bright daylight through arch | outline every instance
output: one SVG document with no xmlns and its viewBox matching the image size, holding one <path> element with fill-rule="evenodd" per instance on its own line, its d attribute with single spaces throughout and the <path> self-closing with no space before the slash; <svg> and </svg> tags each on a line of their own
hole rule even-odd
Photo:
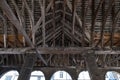
<svg viewBox="0 0 120 80">
<path fill-rule="evenodd" d="M 45 76 L 44 76 L 43 72 L 39 71 L 33 71 L 31 74 L 30 80 L 45 80 Z"/>
<path fill-rule="evenodd" d="M 120 73 L 118 73 L 114 71 L 108 71 L 105 76 L 105 80 L 120 80 Z M 89 75 L 88 71 L 82 71 L 79 75 L 78 80 L 91 80 Z"/>
<path fill-rule="evenodd" d="M 56 72 L 55 72 L 51 78 L 51 80 L 72 80 L 71 76 L 65 71 L 58 71 Z M 4 74 L 3 75 L 0 79 L 1 80 L 17 80 L 17 79 L 19 75 L 19 74 L 16 70 L 12 70 L 10 71 L 9 71 Z M 120 80 L 120 73 L 113 71 L 108 71 L 105 76 L 105 80 Z M 31 74 L 30 80 L 45 80 L 45 77 L 43 72 L 39 71 L 33 71 Z M 84 71 L 80 72 L 79 77 L 78 75 L 78 80 L 91 80 L 89 75 L 88 71 Z"/>
<path fill-rule="evenodd" d="M 55 72 L 51 78 L 51 80 L 72 80 L 71 76 L 65 71 L 58 71 L 56 72 Z"/>
<path fill-rule="evenodd" d="M 0 79 L 1 80 L 17 80 L 17 79 L 19 75 L 19 73 L 15 70 L 11 70 L 13 71 L 9 71 L 4 74 Z"/>
<path fill-rule="evenodd" d="M 108 71 L 105 76 L 105 80 L 120 80 L 120 73 L 113 71 Z"/>
<path fill-rule="evenodd" d="M 90 77 L 88 71 L 84 71 L 80 72 L 79 77 L 78 75 L 78 80 L 90 80 Z"/>
</svg>

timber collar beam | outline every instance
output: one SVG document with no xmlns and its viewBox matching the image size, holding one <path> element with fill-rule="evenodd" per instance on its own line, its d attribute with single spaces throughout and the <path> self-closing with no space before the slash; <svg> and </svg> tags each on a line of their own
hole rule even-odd
<svg viewBox="0 0 120 80">
<path fill-rule="evenodd" d="M 96 53 L 94 54 L 120 54 L 120 51 L 118 50 L 111 50 L 109 49 L 105 50 L 97 49 L 93 49 L 89 47 L 74 47 L 60 48 L 54 47 L 56 48 L 50 47 L 43 47 L 45 48 L 41 47 L 36 49 L 39 50 L 39 54 L 82 54 L 86 53 L 86 51 L 92 50 Z M 23 54 L 36 53 L 35 50 L 30 48 L 31 47 L 28 47 L 24 48 L 0 48 L 0 54 Z"/>
</svg>

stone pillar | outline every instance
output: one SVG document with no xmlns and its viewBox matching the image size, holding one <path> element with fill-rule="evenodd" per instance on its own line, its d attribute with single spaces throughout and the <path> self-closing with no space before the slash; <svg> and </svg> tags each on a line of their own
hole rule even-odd
<svg viewBox="0 0 120 80">
<path fill-rule="evenodd" d="M 96 62 L 95 55 L 93 50 L 88 50 L 84 55 L 84 56 L 86 63 L 88 71 L 90 75 L 91 80 L 105 80 L 105 78 L 103 74 L 102 76 L 102 71 L 97 69 L 99 68 L 98 67 Z"/>
<path fill-rule="evenodd" d="M 70 69 L 65 71 L 68 72 L 72 79 L 73 80 L 77 80 L 78 79 L 78 75 L 76 71 L 76 69 Z"/>
<path fill-rule="evenodd" d="M 35 62 L 37 58 L 36 54 L 27 54 L 25 58 L 24 63 L 20 72 L 20 74 L 18 78 L 18 80 L 29 80 L 30 78 L 31 73 Z"/>
<path fill-rule="evenodd" d="M 53 69 L 47 68 L 41 71 L 44 73 L 45 79 L 46 80 L 50 80 L 52 76 L 55 72 L 55 70 Z"/>
<path fill-rule="evenodd" d="M 0 68 L 0 78 L 3 76 L 6 71 L 4 68 Z"/>
</svg>

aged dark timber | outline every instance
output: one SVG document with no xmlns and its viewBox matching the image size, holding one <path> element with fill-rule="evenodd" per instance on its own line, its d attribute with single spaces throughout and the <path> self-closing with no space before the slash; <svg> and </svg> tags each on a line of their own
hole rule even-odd
<svg viewBox="0 0 120 80">
<path fill-rule="evenodd" d="M 77 80 L 77 76 L 79 71 L 86 70 L 89 72 L 91 80 L 105 80 L 105 73 L 109 70 L 114 70 L 120 73 L 120 0 L 0 0 L 0 77 L 7 71 L 14 69 L 18 70 L 20 74 L 18 80 L 30 80 L 30 75 L 32 71 L 37 69 L 43 71 L 47 80 L 50 80 L 51 75 L 57 70 L 65 70 L 69 72 L 72 76 L 72 80 Z"/>
</svg>

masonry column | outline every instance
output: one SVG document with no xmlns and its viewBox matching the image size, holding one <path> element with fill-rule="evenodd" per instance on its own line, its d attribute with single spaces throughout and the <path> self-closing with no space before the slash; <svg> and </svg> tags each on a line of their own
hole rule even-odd
<svg viewBox="0 0 120 80">
<path fill-rule="evenodd" d="M 95 55 L 93 50 L 88 50 L 84 55 L 84 56 L 86 62 L 87 68 L 89 72 L 91 80 L 105 80 L 104 76 L 102 75 L 102 71 L 97 69 L 99 68 L 98 67 L 96 63 Z"/>
<path fill-rule="evenodd" d="M 3 68 L 0 68 L 0 79 L 2 77 L 5 72 L 7 72 L 7 70 Z"/>
<path fill-rule="evenodd" d="M 43 74 L 44 72 L 45 80 L 49 80 L 53 77 L 51 76 L 57 71 L 55 69 L 47 68 L 46 68 L 42 70 Z"/>
<path fill-rule="evenodd" d="M 20 72 L 20 76 L 19 74 L 18 80 L 29 80 L 30 78 L 31 72 L 33 68 L 35 62 L 37 58 L 36 54 L 27 54 L 25 58 L 24 63 Z"/>
<path fill-rule="evenodd" d="M 70 75 L 72 79 L 73 80 L 77 80 L 78 79 L 78 75 L 76 69 L 71 69 L 73 68 L 66 70 L 66 73 L 67 71 Z"/>
</svg>

